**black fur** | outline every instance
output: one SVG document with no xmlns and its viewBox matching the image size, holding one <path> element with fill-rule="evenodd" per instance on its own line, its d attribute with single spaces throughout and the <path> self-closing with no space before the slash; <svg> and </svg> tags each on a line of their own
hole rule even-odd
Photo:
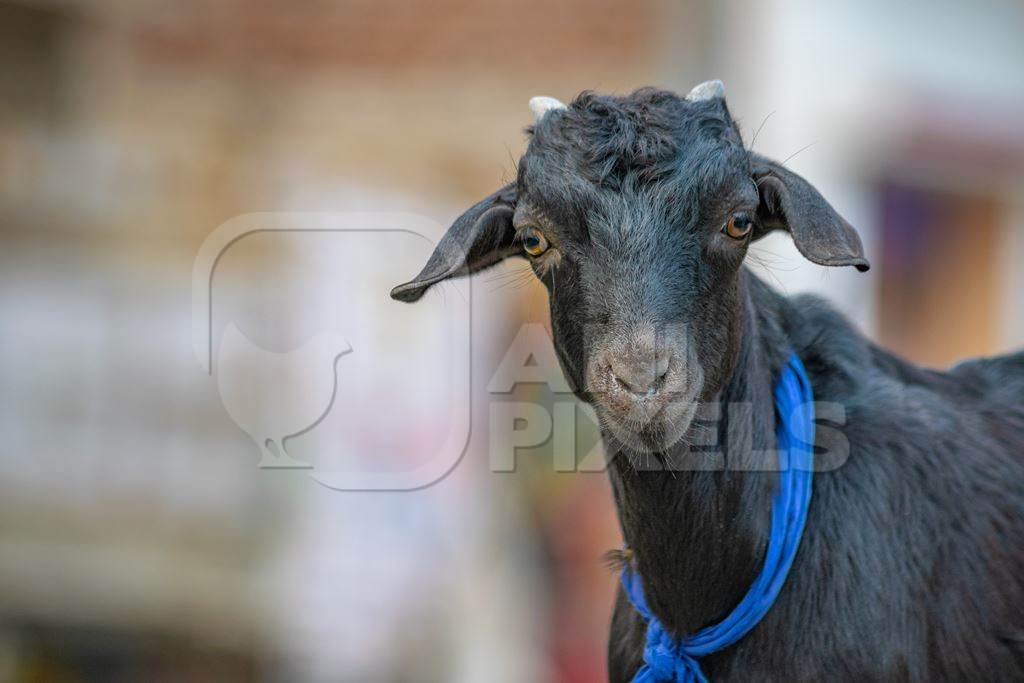
<svg viewBox="0 0 1024 683">
<path fill-rule="evenodd" d="M 470 261 L 441 260 L 394 294 L 411 301 L 433 282 L 506 257 L 524 225 L 541 224 L 559 258 L 533 262 L 549 292 L 556 349 L 566 375 L 581 398 L 594 404 L 603 421 L 613 492 L 629 554 L 615 557 L 636 563 L 652 610 L 673 633 L 687 635 L 726 616 L 747 590 L 763 562 L 776 475 L 764 467 L 775 439 L 772 388 L 788 353 L 797 352 L 809 372 L 816 400 L 843 407 L 846 420 L 819 423 L 813 497 L 802 545 L 782 593 L 763 621 L 736 645 L 701 661 L 711 680 L 998 680 L 1024 677 L 1024 353 L 961 364 L 947 373 L 919 369 L 870 343 L 824 302 L 814 297 L 785 298 L 773 292 L 742 266 L 747 244 L 722 235 L 721 225 L 738 212 L 756 216 L 755 239 L 771 229 L 788 229 L 803 254 L 817 263 L 867 268 L 858 236 L 808 183 L 777 164 L 747 152 L 722 98 L 692 103 L 668 92 L 646 89 L 622 98 L 583 94 L 566 109 L 552 111 L 536 124 L 516 182 L 474 207 L 453 232 Z M 681 385 L 696 387 L 680 402 L 704 406 L 695 414 L 669 408 L 648 425 L 618 420 L 606 390 L 595 381 L 597 349 L 646 324 L 686 328 L 673 336 Z M 641 663 L 645 626 L 619 590 L 608 646 L 612 681 L 629 681 Z"/>
<path fill-rule="evenodd" d="M 739 365 L 723 393 L 725 402 L 769 386 L 786 349 L 794 349 L 806 363 L 817 400 L 840 403 L 848 412 L 842 431 L 850 445 L 849 457 L 839 469 L 816 473 L 808 523 L 797 558 L 777 603 L 753 632 L 730 649 L 702 660 L 704 671 L 713 680 L 1012 680 L 1024 676 L 1024 574 L 1024 353 L 962 364 L 948 374 L 921 370 L 872 345 L 822 301 L 811 297 L 785 300 L 748 275 L 746 285 L 749 322 Z M 766 473 L 635 472 L 621 457 L 610 470 L 625 534 L 636 554 L 654 610 L 680 633 L 691 633 L 722 618 L 741 598 L 757 573 L 765 548 L 773 475 Z M 640 620 L 619 595 L 609 646 L 611 680 L 628 681 L 639 665 L 644 635 Z M 769 439 L 771 423 L 765 420 L 753 428 Z"/>
</svg>

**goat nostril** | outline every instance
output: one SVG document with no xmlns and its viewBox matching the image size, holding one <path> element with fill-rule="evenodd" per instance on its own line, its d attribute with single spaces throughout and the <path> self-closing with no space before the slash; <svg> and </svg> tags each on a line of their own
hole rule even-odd
<svg viewBox="0 0 1024 683">
<path fill-rule="evenodd" d="M 670 363 L 670 356 L 667 354 L 656 360 L 655 370 L 656 380 L 659 382 L 663 381 L 668 372 Z"/>
<path fill-rule="evenodd" d="M 632 393 L 636 393 L 633 386 L 631 384 L 624 380 L 613 372 L 612 377 L 617 386 L 621 389 Z"/>
</svg>

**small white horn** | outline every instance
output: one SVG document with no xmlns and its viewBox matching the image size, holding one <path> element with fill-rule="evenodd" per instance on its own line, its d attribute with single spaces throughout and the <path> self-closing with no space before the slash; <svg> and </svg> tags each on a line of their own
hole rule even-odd
<svg viewBox="0 0 1024 683">
<path fill-rule="evenodd" d="M 538 96 L 529 99 L 529 106 L 535 117 L 535 121 L 539 121 L 547 112 L 558 109 L 565 109 L 566 105 L 554 98 L 545 96 Z"/>
<path fill-rule="evenodd" d="M 725 87 L 721 80 L 709 80 L 694 87 L 686 97 L 686 100 L 695 102 L 717 98 L 723 98 L 725 95 Z"/>
</svg>

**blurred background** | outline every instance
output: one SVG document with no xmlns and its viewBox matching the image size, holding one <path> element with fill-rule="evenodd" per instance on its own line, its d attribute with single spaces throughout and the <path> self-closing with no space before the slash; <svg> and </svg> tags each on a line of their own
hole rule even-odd
<svg viewBox="0 0 1024 683">
<path fill-rule="evenodd" d="M 227 220 L 253 211 L 411 212 L 442 225 L 514 175 L 533 94 L 570 99 L 584 88 L 621 93 L 649 84 L 685 92 L 700 80 L 722 78 L 747 142 L 809 178 L 860 231 L 874 267 L 866 276 L 811 266 L 782 237 L 766 239 L 753 266 L 779 289 L 825 293 L 869 334 L 915 361 L 934 366 L 1024 345 L 1024 5 L 1016 1 L 894 3 L 871 0 L 583 1 L 366 0 L 299 3 L 275 1 L 25 0 L 0 5 L 0 681 L 603 681 L 604 651 L 615 581 L 599 557 L 621 543 L 604 473 L 555 471 L 551 442 L 518 451 L 513 472 L 492 472 L 488 401 L 568 402 L 543 384 L 522 385 L 496 399 L 487 385 L 525 323 L 547 327 L 546 297 L 515 262 L 477 278 L 472 287 L 472 429 L 464 459 L 434 486 L 407 493 L 344 493 L 320 485 L 304 470 L 260 468 L 260 448 L 227 412 L 218 384 L 192 353 L 192 266 L 205 238 Z M 443 440 L 457 332 L 436 327 L 451 294 L 428 297 L 420 308 L 389 301 L 387 289 L 415 274 L 430 248 L 425 241 L 375 242 L 328 234 L 252 236 L 225 253 L 214 280 L 213 349 L 236 330 L 255 347 L 285 354 L 326 333 L 345 335 L 356 351 L 336 361 L 360 392 L 287 450 L 316 469 L 412 467 L 421 446 Z M 581 460 L 597 441 L 584 418 L 575 445 Z M 361 351 L 397 361 L 383 380 Z"/>
</svg>

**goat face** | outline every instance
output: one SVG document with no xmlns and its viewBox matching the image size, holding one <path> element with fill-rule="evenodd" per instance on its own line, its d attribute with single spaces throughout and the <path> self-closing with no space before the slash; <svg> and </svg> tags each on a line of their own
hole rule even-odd
<svg viewBox="0 0 1024 683">
<path fill-rule="evenodd" d="M 396 299 L 414 302 L 431 285 L 451 276 L 474 272 L 510 256 L 526 257 L 549 292 L 554 342 L 565 373 L 581 398 L 593 403 L 607 428 L 626 444 L 660 449 L 677 439 L 690 424 L 698 402 L 712 399 L 731 373 L 739 349 L 741 313 L 740 268 L 749 243 L 774 228 L 788 229 L 803 255 L 820 264 L 867 267 L 857 235 L 807 182 L 776 164 L 746 151 L 719 90 L 701 99 L 646 88 L 624 98 L 583 94 L 566 108 L 545 97 L 515 181 L 475 205 L 455 222 L 417 278 L 391 292 Z"/>
</svg>

